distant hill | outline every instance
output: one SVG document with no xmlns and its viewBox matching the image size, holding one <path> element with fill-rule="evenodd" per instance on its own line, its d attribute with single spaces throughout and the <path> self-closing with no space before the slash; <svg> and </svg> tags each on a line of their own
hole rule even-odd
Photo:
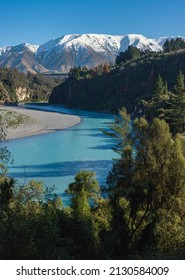
<svg viewBox="0 0 185 280">
<path fill-rule="evenodd" d="M 21 73 L 16 69 L 0 68 L 0 104 L 9 103 L 14 103 L 24 101 L 38 101 L 42 100 L 47 101 L 50 94 L 53 88 L 60 83 L 61 83 L 62 79 L 61 77 L 50 77 L 45 75 L 39 74 L 33 74 L 29 73 L 27 74 Z"/>
<path fill-rule="evenodd" d="M 74 34 L 70 35 L 66 35 L 56 39 L 53 39 L 41 45 L 33 45 L 25 43 L 15 46 L 0 47 L 0 67 L 16 68 L 20 71 L 25 73 L 29 72 L 36 73 L 45 73 L 49 72 L 56 73 L 68 73 L 71 68 L 80 66 L 81 67 L 93 68 L 100 64 L 108 63 L 109 64 L 114 64 L 116 56 L 122 51 L 124 51 L 131 45 L 138 48 L 143 51 L 148 50 L 154 52 L 158 52 L 162 50 L 162 47 L 166 40 L 173 37 L 162 37 L 155 39 L 148 39 L 142 35 L 132 34 L 116 36 L 115 35 L 93 34 Z"/>
<path fill-rule="evenodd" d="M 148 99 L 152 96 L 157 78 L 160 73 L 162 79 L 167 81 L 169 89 L 172 89 L 176 81 L 176 78 L 180 70 L 185 74 L 185 50 L 179 50 L 181 51 L 170 53 L 154 53 L 143 56 L 136 60 L 131 61 L 116 67 L 109 73 L 106 73 L 89 78 L 88 77 L 84 78 L 76 78 L 72 76 L 63 83 L 55 88 L 49 98 L 49 103 L 54 104 L 64 104 L 73 107 L 80 107 L 85 109 L 103 111 L 117 112 L 118 109 L 125 105 L 129 111 L 133 111 L 135 106 L 140 99 Z"/>
</svg>

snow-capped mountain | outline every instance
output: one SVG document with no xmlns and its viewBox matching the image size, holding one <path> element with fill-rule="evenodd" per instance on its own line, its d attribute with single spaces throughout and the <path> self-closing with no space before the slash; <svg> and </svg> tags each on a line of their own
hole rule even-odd
<svg viewBox="0 0 185 280">
<path fill-rule="evenodd" d="M 97 34 L 74 34 L 72 35 L 66 35 L 57 39 L 53 39 L 39 46 L 37 45 L 32 45 L 25 43 L 15 46 L 11 46 L 0 48 L 0 66 L 15 68 L 23 72 L 27 72 L 29 71 L 34 73 L 39 72 L 52 72 L 59 71 L 57 72 L 67 73 L 71 68 L 81 66 L 81 67 L 85 66 L 91 68 L 101 64 L 107 63 L 114 64 L 116 56 L 122 51 L 125 51 L 130 44 L 144 51 L 148 50 L 156 52 L 161 51 L 163 45 L 167 39 L 171 39 L 173 37 L 161 37 L 157 39 L 148 39 L 142 35 L 132 34 L 120 36 Z"/>
<path fill-rule="evenodd" d="M 27 43 L 25 43 L 15 46 L 11 46 L 0 48 L 0 67 L 16 68 L 20 71 L 25 73 L 29 71 L 34 73 L 48 71 L 41 65 L 38 64 L 36 60 L 36 56 L 37 50 L 39 46 L 33 45 L 31 45 Z"/>
</svg>

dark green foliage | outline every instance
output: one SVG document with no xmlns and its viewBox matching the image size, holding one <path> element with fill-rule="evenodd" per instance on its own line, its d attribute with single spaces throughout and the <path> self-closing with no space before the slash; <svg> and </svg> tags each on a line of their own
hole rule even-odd
<svg viewBox="0 0 185 280">
<path fill-rule="evenodd" d="M 0 204 L 2 208 L 4 208 L 9 206 L 11 201 L 13 197 L 13 192 L 12 190 L 14 185 L 16 181 L 12 178 L 1 178 L 0 181 Z"/>
<path fill-rule="evenodd" d="M 0 177 L 0 259 L 119 259 L 142 258 L 154 259 L 183 258 L 185 250 L 184 246 L 185 240 L 184 224 L 185 220 L 184 210 L 185 194 L 185 160 L 182 149 L 182 140 L 178 135 L 173 137 L 170 132 L 169 127 L 164 120 L 155 119 L 149 124 L 145 118 L 137 119 L 133 122 L 126 110 L 122 109 L 115 122 L 111 124 L 108 134 L 116 140 L 115 150 L 120 157 L 114 161 L 113 169 L 108 178 L 109 188 L 109 198 L 103 199 L 100 193 L 100 189 L 93 172 L 81 171 L 77 174 L 74 181 L 69 186 L 67 191 L 71 196 L 71 207 L 63 208 L 60 199 L 53 195 L 52 190 L 44 189 L 42 182 L 31 181 L 25 185 L 21 185 L 13 179 L 5 176 Z"/>
<path fill-rule="evenodd" d="M 68 188 L 67 193 L 73 195 L 72 200 L 72 207 L 76 216 L 84 217 L 88 217 L 89 216 L 90 206 L 90 201 L 96 203 L 94 202 L 98 200 L 100 192 L 99 184 L 95 178 L 95 172 L 81 171 L 76 175 L 74 182 L 70 184 Z"/>
<path fill-rule="evenodd" d="M 160 101 L 165 93 L 165 86 L 162 79 L 160 75 L 159 74 L 154 90 L 153 98 L 156 103 L 160 102 Z"/>
<path fill-rule="evenodd" d="M 169 106 L 168 117 L 170 125 L 173 131 L 174 132 L 185 133 L 185 78 L 181 71 L 179 75 L 178 74 L 176 85 L 175 85 L 173 93 L 171 93 L 169 102 Z"/>
<path fill-rule="evenodd" d="M 173 134 L 178 133 L 185 133 L 185 87 L 184 76 L 180 70 L 180 74 L 177 77 L 175 86 L 170 93 L 168 90 L 167 82 L 163 82 L 160 76 L 159 76 L 155 86 L 153 95 L 151 99 L 147 101 L 142 100 L 138 106 L 143 108 L 144 115 L 145 115 L 148 121 L 152 121 L 155 116 L 161 119 L 165 119 L 168 123 Z"/>
<path fill-rule="evenodd" d="M 80 80 L 89 79 L 93 78 L 97 76 L 101 76 L 103 74 L 109 73 L 110 71 L 110 66 L 107 64 L 103 64 L 105 65 L 100 65 L 92 69 L 87 69 L 86 67 L 80 68 L 82 67 L 75 67 L 71 69 L 70 70 L 69 74 L 69 78 L 71 81 L 75 81 Z"/>
<path fill-rule="evenodd" d="M 166 41 L 163 46 L 164 53 L 165 52 L 172 52 L 177 51 L 181 49 L 185 49 L 185 43 L 184 39 L 183 39 L 179 37 L 178 38 L 169 40 L 166 40 Z"/>
<path fill-rule="evenodd" d="M 185 160 L 182 149 L 180 138 L 177 135 L 174 139 L 170 132 L 169 127 L 165 121 L 156 119 L 149 125 L 145 118 L 136 119 L 132 126 L 134 131 L 130 134 L 131 122 L 125 112 L 122 112 L 123 124 L 115 122 L 115 126 L 111 126 L 113 133 L 110 134 L 117 139 L 122 139 L 122 153 L 120 153 L 120 145 L 116 149 L 120 157 L 114 164 L 113 169 L 109 176 L 108 181 L 110 188 L 111 202 L 113 214 L 111 238 L 116 238 L 114 253 L 114 257 L 119 258 L 125 257 L 128 253 L 133 254 L 137 252 L 142 255 L 145 250 L 150 250 L 152 256 L 152 251 L 156 252 L 155 258 L 160 257 L 166 258 L 173 257 L 182 257 L 184 250 L 184 221 L 184 208 L 183 206 L 185 198 Z M 126 116 L 127 121 L 123 122 Z M 125 137 L 126 130 L 128 136 Z"/>
<path fill-rule="evenodd" d="M 168 92 L 168 87 L 167 82 L 163 82 L 163 81 L 160 75 L 159 75 L 157 79 L 156 83 L 154 87 L 153 95 L 151 99 L 147 101 L 142 100 L 139 104 L 138 102 L 138 107 L 142 107 L 143 111 L 143 115 L 145 115 L 148 121 L 152 121 L 154 119 L 153 118 L 157 117 L 161 119 L 166 119 L 167 121 L 167 114 L 169 106 L 170 94 L 169 90 Z"/>
<path fill-rule="evenodd" d="M 51 200 L 44 199 L 45 195 L 48 191 L 44 190 L 42 183 L 31 181 L 27 185 L 21 186 L 11 178 L 3 178 L 0 182 L 0 255 L 0 259 L 69 259 L 69 252 L 68 248 L 70 243 L 70 238 L 65 238 L 63 228 L 66 228 L 60 223 L 66 219 L 67 221 L 65 212 L 59 209 L 57 200 L 54 195 Z"/>
<path fill-rule="evenodd" d="M 80 107 L 91 110 L 117 112 L 118 108 L 125 106 L 129 112 L 132 112 L 137 105 L 139 100 L 145 99 L 146 101 L 151 99 L 155 86 L 159 74 L 163 80 L 167 82 L 169 91 L 172 91 L 180 70 L 184 73 L 185 71 L 185 53 L 169 54 L 159 53 L 161 54 L 150 54 L 143 56 L 134 62 L 131 62 L 116 69 L 105 75 L 96 76 L 92 78 L 76 80 L 71 80 L 70 78 L 60 85 L 55 88 L 49 98 L 49 103 L 56 104 L 63 104 L 74 107 Z"/>
<path fill-rule="evenodd" d="M 91 172 L 82 171 L 75 177 L 75 182 L 70 185 L 70 193 L 73 193 L 73 199 L 72 208 L 62 208 L 59 200 L 53 195 L 43 188 L 43 183 L 32 181 L 27 184 L 22 186 L 12 179 L 4 177 L 0 181 L 0 259 L 91 259 L 102 258 L 103 254 L 103 248 L 100 241 L 100 233 L 106 230 L 109 226 L 106 215 L 110 215 L 106 203 L 100 199 L 98 184 L 94 177 L 95 173 Z M 93 204 L 91 199 L 96 200 Z"/>
<path fill-rule="evenodd" d="M 137 48 L 133 46 L 129 46 L 127 50 L 123 52 L 119 52 L 121 53 L 117 56 L 116 60 L 116 64 L 124 63 L 131 60 L 138 59 L 142 54 L 143 56 L 143 52 L 142 52 Z"/>
<path fill-rule="evenodd" d="M 76 176 L 74 182 L 69 185 L 67 192 L 72 195 L 72 206 L 71 204 L 72 212 L 73 226 L 72 230 L 73 230 L 74 241 L 78 246 L 78 258 L 89 258 L 87 259 L 97 258 L 98 250 L 98 231 L 95 224 L 94 219 L 92 212 L 92 208 L 97 204 L 100 198 L 100 188 L 98 183 L 95 177 L 95 173 L 87 171 L 80 171 Z"/>
<path fill-rule="evenodd" d="M 7 166 L 11 158 L 11 155 L 5 144 L 6 142 L 6 126 L 5 128 L 6 118 L 3 114 L 0 114 L 0 178 L 4 176 L 5 175 L 7 170 Z"/>
</svg>

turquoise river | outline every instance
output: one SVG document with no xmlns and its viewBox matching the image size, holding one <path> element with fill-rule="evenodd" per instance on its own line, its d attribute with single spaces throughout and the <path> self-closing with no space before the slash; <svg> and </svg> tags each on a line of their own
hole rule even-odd
<svg viewBox="0 0 185 280">
<path fill-rule="evenodd" d="M 102 128 L 108 128 L 108 124 L 114 119 L 113 115 L 88 111 L 71 109 L 60 106 L 46 106 L 29 104 L 25 104 L 24 107 L 35 109 L 59 112 L 62 113 L 76 115 L 81 118 L 81 123 L 70 128 L 52 133 L 29 137 L 12 140 L 8 143 L 8 148 L 11 152 L 13 156 L 14 162 L 9 169 L 9 175 L 16 178 L 22 183 L 32 179 L 36 180 L 43 181 L 46 186 L 55 186 L 55 193 L 62 195 L 63 205 L 69 205 L 69 197 L 65 193 L 68 184 L 72 182 L 76 173 L 81 170 L 91 170 L 96 172 L 98 180 L 101 186 L 105 185 L 107 175 L 112 165 L 112 158 L 116 157 L 116 155 L 111 148 L 113 145 L 113 140 L 103 134 L 100 130 Z"/>
</svg>

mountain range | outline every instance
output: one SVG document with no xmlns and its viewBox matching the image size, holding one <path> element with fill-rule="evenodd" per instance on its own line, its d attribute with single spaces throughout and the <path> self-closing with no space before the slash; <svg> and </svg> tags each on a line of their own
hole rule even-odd
<svg viewBox="0 0 185 280">
<path fill-rule="evenodd" d="M 141 35 L 135 34 L 121 35 L 117 36 L 113 35 L 95 34 L 74 34 L 70 35 L 65 35 L 59 38 L 51 40 L 41 45 L 32 45 L 28 43 L 23 43 L 16 46 L 12 46 L 0 47 L 0 67 L 16 68 L 20 71 L 26 73 L 29 71 L 33 73 L 68 73 L 71 68 L 80 66 L 83 67 L 92 68 L 105 63 L 114 64 L 116 56 L 122 51 L 124 51 L 131 45 L 136 47 L 143 51 L 147 50 L 155 52 L 162 51 L 162 47 L 167 39 L 175 38 L 177 37 L 162 37 L 155 39 L 149 39 Z"/>
</svg>

